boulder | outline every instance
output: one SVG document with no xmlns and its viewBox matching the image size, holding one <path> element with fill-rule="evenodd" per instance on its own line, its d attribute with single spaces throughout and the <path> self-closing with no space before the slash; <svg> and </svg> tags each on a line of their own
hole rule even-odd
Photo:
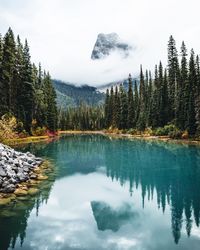
<svg viewBox="0 0 200 250">
<path fill-rule="evenodd" d="M 35 168 L 36 170 L 41 163 L 42 163 L 42 159 L 34 156 L 34 155 L 29 152 L 25 153 L 19 152 L 7 146 L 0 143 L 0 191 L 4 193 L 11 193 L 15 191 L 16 187 L 16 185 L 20 183 L 25 182 L 31 178 L 31 179 L 35 179 L 37 178 L 37 174 L 33 174 Z M 46 179 L 46 177 L 41 177 L 41 179 Z"/>
<path fill-rule="evenodd" d="M 6 175 L 6 174 L 5 170 L 1 167 L 0 168 L 0 175 L 1 177 L 5 177 Z"/>
</svg>

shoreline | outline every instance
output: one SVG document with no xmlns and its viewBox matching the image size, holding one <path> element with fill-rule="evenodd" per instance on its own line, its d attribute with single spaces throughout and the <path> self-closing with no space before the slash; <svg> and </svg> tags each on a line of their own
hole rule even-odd
<svg viewBox="0 0 200 250">
<path fill-rule="evenodd" d="M 60 136 L 64 135 L 83 134 L 96 134 L 115 137 L 121 138 L 140 139 L 152 141 L 159 141 L 177 143 L 182 144 L 195 145 L 199 145 L 200 147 L 200 140 L 194 139 L 195 138 L 187 139 L 173 139 L 168 136 L 156 136 L 143 134 L 139 135 L 135 135 L 119 133 L 114 133 L 107 131 L 88 131 L 74 130 L 76 131 L 70 130 L 66 130 L 68 131 L 60 131 L 59 134 Z"/>
<path fill-rule="evenodd" d="M 54 136 L 47 136 L 49 135 L 41 136 L 31 136 L 23 138 L 19 138 L 11 139 L 5 141 L 4 144 L 11 146 L 15 146 L 23 144 L 33 143 L 46 142 L 44 141 L 50 142 L 61 137 L 65 135 L 72 135 L 91 134 L 95 135 L 99 134 L 100 135 L 116 137 L 121 138 L 137 139 L 141 139 L 149 141 L 159 141 L 175 143 L 181 144 L 196 145 L 200 145 L 200 140 L 194 139 L 195 138 L 185 139 L 173 139 L 168 136 L 156 136 L 144 134 L 139 134 L 135 135 L 119 133 L 110 132 L 105 130 L 100 130 L 96 131 L 90 130 L 86 131 L 78 130 L 67 130 L 65 131 L 58 131 L 58 135 Z"/>
<path fill-rule="evenodd" d="M 48 179 L 48 177 L 44 175 L 44 169 L 48 169 L 48 162 L 41 158 L 34 155 L 29 152 L 24 153 L 17 151 L 10 147 L 6 145 L 0 143 L 0 205 L 3 202 L 1 198 L 4 198 L 4 195 L 9 194 L 13 194 L 17 196 L 20 196 L 32 193 L 34 192 L 30 190 L 31 185 L 36 182 Z"/>
</svg>

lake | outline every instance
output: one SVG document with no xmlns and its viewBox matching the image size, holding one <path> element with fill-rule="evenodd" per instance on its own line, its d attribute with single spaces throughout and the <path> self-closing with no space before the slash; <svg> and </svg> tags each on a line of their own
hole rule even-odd
<svg viewBox="0 0 200 250">
<path fill-rule="evenodd" d="M 14 249 L 31 250 L 66 250 L 70 249 L 83 250 L 100 250 L 104 249 L 115 250 L 133 249 L 138 250 L 172 250 L 176 249 L 187 250 L 199 250 L 200 242 L 200 146 L 182 145 L 174 143 L 133 139 L 112 138 L 100 135 L 68 135 L 54 141 L 31 144 L 18 148 L 23 151 L 28 151 L 51 161 L 55 169 L 47 181 L 40 185 L 40 193 L 31 197 L 24 197 L 5 206 L 0 206 L 0 250 Z"/>
</svg>

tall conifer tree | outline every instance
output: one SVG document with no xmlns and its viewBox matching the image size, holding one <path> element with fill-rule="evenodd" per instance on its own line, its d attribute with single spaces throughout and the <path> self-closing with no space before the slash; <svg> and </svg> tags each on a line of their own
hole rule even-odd
<svg viewBox="0 0 200 250">
<path fill-rule="evenodd" d="M 173 121 L 175 118 L 175 107 L 176 103 L 174 102 L 176 101 L 175 99 L 177 95 L 177 82 L 179 77 L 178 73 L 179 69 L 178 59 L 178 55 L 176 47 L 176 44 L 174 39 L 173 36 L 170 36 L 168 44 L 168 81 L 169 87 L 168 85 L 169 91 L 169 120 Z"/>
<path fill-rule="evenodd" d="M 128 125 L 127 123 L 128 127 L 129 128 L 133 128 L 135 123 L 135 114 L 134 107 L 135 109 L 134 104 L 133 93 L 132 86 L 133 86 L 131 74 L 129 74 L 129 78 L 128 79 L 129 83 L 128 94 Z"/>
<path fill-rule="evenodd" d="M 14 96 L 16 96 L 16 93 L 14 93 L 15 89 L 15 85 L 14 78 L 13 79 L 14 74 L 16 59 L 15 55 L 16 51 L 14 36 L 13 32 L 10 27 L 5 35 L 3 45 L 3 51 L 1 69 L 0 80 L 0 84 L 1 84 L 0 88 L 2 92 L 1 96 L 0 111 L 1 115 L 7 112 L 12 112 L 13 110 L 13 106 Z"/>
</svg>

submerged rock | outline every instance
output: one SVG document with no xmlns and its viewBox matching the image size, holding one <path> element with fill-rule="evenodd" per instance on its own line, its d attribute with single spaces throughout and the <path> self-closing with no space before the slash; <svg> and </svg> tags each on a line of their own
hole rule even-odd
<svg viewBox="0 0 200 250">
<path fill-rule="evenodd" d="M 6 204 L 10 203 L 11 199 L 12 198 L 0 198 L 0 207 L 2 205 L 6 205 Z"/>
<path fill-rule="evenodd" d="M 18 196 L 21 196 L 29 194 L 27 193 L 29 192 L 23 189 L 19 188 L 15 190 L 14 194 Z"/>
<path fill-rule="evenodd" d="M 16 151 L 13 149 L 7 146 L 0 143 L 0 192 L 3 193 L 12 193 L 15 191 L 17 195 L 20 193 L 18 189 L 16 189 L 19 183 L 25 182 L 31 179 L 37 179 L 37 175 L 33 171 L 38 168 L 41 164 L 44 161 L 40 158 L 36 157 L 32 154 L 30 152 L 24 153 Z M 21 193 L 25 194 L 26 190 L 23 190 Z"/>
<path fill-rule="evenodd" d="M 34 195 L 38 193 L 40 191 L 36 188 L 30 188 L 28 191 L 29 196 L 30 195 Z"/>
</svg>

